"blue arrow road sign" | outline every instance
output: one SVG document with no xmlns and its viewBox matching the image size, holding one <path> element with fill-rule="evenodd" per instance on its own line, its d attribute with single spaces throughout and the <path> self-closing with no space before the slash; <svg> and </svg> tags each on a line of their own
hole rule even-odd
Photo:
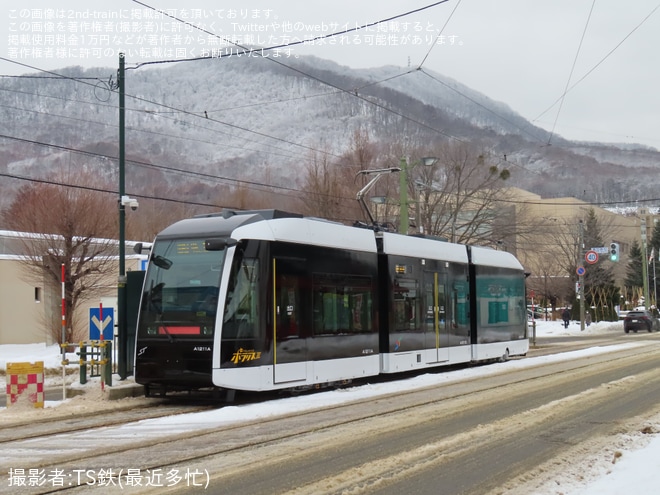
<svg viewBox="0 0 660 495">
<path fill-rule="evenodd" d="M 114 308 L 108 307 L 103 307 L 103 322 L 100 321 L 100 308 L 90 308 L 89 315 L 89 336 L 90 340 L 100 340 L 101 330 L 103 330 L 103 336 L 104 340 L 112 340 L 114 335 Z"/>
</svg>

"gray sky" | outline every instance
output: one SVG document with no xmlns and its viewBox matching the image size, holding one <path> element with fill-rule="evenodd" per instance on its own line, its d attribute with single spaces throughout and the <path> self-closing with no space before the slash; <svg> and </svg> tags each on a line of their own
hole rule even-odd
<svg viewBox="0 0 660 495">
<path fill-rule="evenodd" d="M 608 142 L 637 142 L 660 148 L 660 65 L 655 51 L 660 47 L 660 0 L 635 0 L 631 2 L 608 0 L 556 0 L 545 2 L 526 0 L 451 0 L 376 27 L 308 46 L 299 46 L 283 54 L 281 60 L 300 54 L 313 54 L 348 66 L 361 68 L 391 65 L 432 69 L 506 104 L 535 124 L 568 138 Z M 167 19 L 154 19 L 152 10 L 131 0 L 115 0 L 109 8 L 107 3 L 78 0 L 26 0 L 0 9 L 0 56 L 38 68 L 52 70 L 71 65 L 116 67 L 119 50 L 127 51 L 126 63 L 196 56 L 213 47 L 207 43 L 211 36 Z M 144 0 L 147 6 L 162 8 L 215 34 L 270 46 L 329 33 L 397 16 L 433 4 L 433 0 L 334 0 L 328 3 L 297 0 L 250 1 L 172 0 Z M 0 59 L 0 74 L 23 74 L 31 69 Z M 560 105 L 556 103 L 566 88 L 574 85 Z"/>
</svg>

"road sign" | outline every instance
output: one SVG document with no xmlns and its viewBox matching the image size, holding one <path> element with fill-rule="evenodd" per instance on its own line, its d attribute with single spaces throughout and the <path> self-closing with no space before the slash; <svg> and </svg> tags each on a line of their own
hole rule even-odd
<svg viewBox="0 0 660 495">
<path fill-rule="evenodd" d="M 586 262 L 590 264 L 594 264 L 598 262 L 599 256 L 597 252 L 593 250 L 590 250 L 586 252 L 585 257 Z"/>
<path fill-rule="evenodd" d="M 599 254 L 606 254 L 609 252 L 609 248 L 605 246 L 601 247 L 592 247 L 591 250 L 596 252 Z"/>
<path fill-rule="evenodd" d="M 582 266 L 578 266 L 576 270 L 577 275 L 579 276 L 583 276 L 586 272 L 586 271 L 585 267 Z"/>
<path fill-rule="evenodd" d="M 114 336 L 114 308 L 108 307 L 103 307 L 103 322 L 100 321 L 100 307 L 90 308 L 89 313 L 89 336 L 90 340 L 100 340 L 101 330 L 103 331 L 103 339 L 112 341 Z"/>
</svg>

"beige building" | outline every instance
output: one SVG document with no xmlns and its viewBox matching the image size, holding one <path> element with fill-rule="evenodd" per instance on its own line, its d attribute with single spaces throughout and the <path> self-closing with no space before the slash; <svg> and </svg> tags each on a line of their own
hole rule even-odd
<svg viewBox="0 0 660 495">
<path fill-rule="evenodd" d="M 658 219 L 658 215 L 650 215 L 647 209 L 643 208 L 627 214 L 613 212 L 590 204 L 575 198 L 544 198 L 524 190 L 512 189 L 511 194 L 516 203 L 519 236 L 515 239 L 516 255 L 531 274 L 528 280 L 528 288 L 540 295 L 573 290 L 577 276 L 571 272 L 581 263 L 587 271 L 590 265 L 585 258 L 585 252 L 595 248 L 605 248 L 607 252 L 599 254 L 597 263 L 605 263 L 614 268 L 615 283 L 623 288 L 632 244 L 636 241 L 641 248 L 643 226 L 648 233 L 648 243 L 652 234 L 653 226 Z M 576 242 L 580 237 L 580 220 L 584 226 L 590 209 L 594 211 L 600 228 L 603 246 L 593 246 L 585 245 L 579 250 Z M 620 260 L 616 263 L 609 261 L 609 250 L 611 242 L 619 244 L 620 252 Z"/>
<path fill-rule="evenodd" d="M 53 287 L 48 284 L 35 282 L 33 277 L 27 277 L 25 272 L 27 268 L 20 260 L 18 237 L 27 235 L 9 231 L 0 231 L 0 344 L 11 344 L 54 343 L 53 326 L 61 321 L 61 287 Z M 110 276 L 107 281 L 90 292 L 88 300 L 81 303 L 74 318 L 74 335 L 88 339 L 89 311 L 91 307 L 98 307 L 100 302 L 106 309 L 113 308 L 116 316 L 118 265 L 117 258 L 117 275 Z M 142 260 L 145 256 L 134 255 L 132 251 L 132 243 L 127 243 L 126 271 L 141 269 Z"/>
</svg>

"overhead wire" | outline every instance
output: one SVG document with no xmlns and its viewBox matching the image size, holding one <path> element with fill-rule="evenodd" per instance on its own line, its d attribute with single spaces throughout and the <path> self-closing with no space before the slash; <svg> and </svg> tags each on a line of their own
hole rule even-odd
<svg viewBox="0 0 660 495">
<path fill-rule="evenodd" d="M 203 142 L 226 148 L 235 148 L 243 150 L 260 151 L 261 153 L 291 158 L 297 158 L 287 150 L 271 146 L 269 146 L 277 150 L 283 151 L 283 153 L 265 150 L 260 150 L 252 148 L 247 148 L 243 145 L 234 145 L 223 141 L 217 142 L 210 142 L 187 136 L 181 136 L 173 134 L 160 133 L 139 127 L 126 126 L 126 129 L 142 133 L 149 133 L 171 138 L 195 142 Z M 68 102 L 78 103 L 116 110 L 116 105 L 112 105 L 97 101 L 83 100 L 45 94 L 37 94 L 15 89 L 0 88 L 0 91 L 10 92 L 27 95 L 35 96 L 41 98 L 50 98 Z M 128 107 L 127 111 L 139 113 L 144 113 L 152 115 L 156 114 L 165 119 L 171 120 L 175 123 L 183 123 L 188 126 L 195 128 L 203 129 L 207 131 L 230 136 L 227 132 L 187 121 L 170 117 L 163 112 L 158 112 L 144 108 L 132 107 Z M 102 122 L 61 115 L 57 115 L 58 118 L 78 120 L 82 122 L 110 127 L 118 127 L 118 124 L 112 124 L 108 122 Z M 29 109 L 0 105 L 0 107 L 11 108 L 28 112 L 33 112 L 43 114 L 47 113 Z M 258 144 L 265 144 L 259 141 L 243 138 L 244 140 Z M 172 114 L 181 114 L 180 110 L 169 110 L 168 112 Z M 98 80 L 98 78 L 82 78 L 89 79 Z M 59 79 L 54 77 L 50 77 L 47 79 Z M 51 117 L 56 115 L 48 113 Z"/>
<path fill-rule="evenodd" d="M 530 132 L 509 119 L 499 114 L 498 113 L 457 89 L 446 83 L 422 68 L 419 68 L 420 72 L 431 79 L 468 100 L 477 106 L 485 110 L 498 118 L 523 132 L 535 140 L 542 141 L 539 137 L 531 133 Z"/>
<path fill-rule="evenodd" d="M 632 30 L 603 57 L 579 79 L 567 89 L 547 108 L 536 117 L 532 122 L 536 121 L 544 115 L 566 96 L 565 95 L 571 91 L 586 78 L 608 58 L 636 31 L 660 8 L 660 4 L 651 10 L 651 12 L 644 17 L 641 22 L 636 25 Z"/>
<path fill-rule="evenodd" d="M 418 66 L 418 69 L 421 69 L 424 64 L 447 26 L 456 11 L 461 3 L 462 0 L 458 0 L 456 4 L 447 19 L 445 23 L 439 31 L 434 41 Z"/>
<path fill-rule="evenodd" d="M 416 119 L 408 119 L 407 116 L 401 114 L 401 113 L 393 112 L 402 118 L 420 124 L 430 130 L 433 130 L 453 139 L 461 140 L 453 136 L 451 136 L 439 130 L 429 126 L 424 125 L 424 123 L 420 122 Z M 471 99 L 459 91 L 456 92 L 467 98 L 474 103 L 479 105 L 483 108 L 494 114 L 494 115 L 507 121 L 511 124 L 515 125 L 495 112 L 480 104 L 472 99 Z M 298 72 L 308 77 L 311 77 L 319 82 L 325 84 L 329 84 L 322 80 L 297 69 L 282 64 L 289 68 Z M 176 108 L 163 105 L 165 107 L 170 109 L 174 112 L 186 113 L 193 116 L 200 117 L 200 115 L 190 112 L 186 112 Z M 335 87 L 338 92 L 344 92 L 350 94 L 354 94 L 357 92 L 355 90 L 351 91 L 344 88 L 341 88 L 336 86 L 330 85 L 331 87 Z M 389 80 L 409 74 L 414 71 L 409 71 L 393 76 L 386 80 Z M 437 3 L 427 6 L 421 9 L 416 10 L 421 10 L 446 2 L 437 2 Z M 371 104 L 377 104 L 371 100 L 367 98 L 361 98 L 365 101 Z M 372 86 L 381 82 L 373 82 L 375 83 L 370 83 L 363 86 L 364 87 Z M 148 8 L 155 9 L 141 2 L 136 2 Z M 221 121 L 216 121 L 222 125 L 226 125 L 228 124 Z M 386 107 L 381 106 L 384 110 L 393 111 Z M 396 18 L 400 17 L 404 15 L 410 14 L 408 13 L 393 17 Z M 422 62 L 423 64 L 430 52 L 430 49 L 427 55 Z M 250 132 L 252 130 L 247 129 L 240 129 L 245 131 Z M 155 102 L 150 102 L 151 103 L 157 105 L 161 105 Z M 171 16 L 181 22 L 186 22 Z M 425 71 L 423 71 L 428 77 L 430 75 Z M 149 102 L 148 100 L 141 100 L 145 102 Z M 508 164 L 512 164 L 514 163 L 509 161 Z M 182 60 L 176 60 L 177 63 Z M 58 74 L 57 77 L 63 77 Z M 452 13 L 456 10 L 457 5 Z M 435 80 L 439 82 L 437 79 L 432 77 Z M 166 61 L 161 61 L 162 64 Z M 521 129 L 523 129 L 518 126 L 515 126 Z M 383 22 L 382 20 L 377 22 Z M 369 25 L 377 24 L 373 23 Z M 324 35 L 327 36 L 332 36 L 330 35 Z M 526 169 L 523 167 L 524 170 L 528 170 Z M 410 12 L 415 12 L 414 10 Z M 293 143 L 287 142 L 289 144 Z M 319 149 L 315 151 L 320 151 Z M 336 33 L 333 34 L 336 35 Z M 421 69 L 421 63 L 420 66 Z"/>
<path fill-rule="evenodd" d="M 324 80 L 314 75 L 270 57 L 265 57 L 265 60 L 286 68 L 303 76 L 338 90 L 361 100 L 380 109 L 393 114 L 405 120 L 438 134 L 443 135 L 448 138 L 462 141 L 461 139 L 451 135 L 426 123 L 408 116 L 377 101 L 372 100 L 356 92 L 354 88 L 343 88 L 337 85 Z M 352 29 L 354 30 L 372 26 L 382 22 L 386 22 L 418 12 L 447 2 L 450 0 L 441 0 L 430 5 L 379 21 L 374 22 Z M 163 12 L 156 8 L 138 0 L 132 0 L 132 1 L 157 12 L 160 12 L 181 23 L 188 24 L 187 21 L 181 19 L 169 13 Z M 244 50 L 248 53 L 254 53 L 258 56 L 260 50 L 254 51 L 238 43 L 226 39 L 225 41 Z M 157 61 L 139 64 L 133 69 L 152 63 L 168 63 L 195 60 L 201 60 L 199 58 L 170 61 Z M 194 28 L 223 40 L 225 39 L 214 33 L 209 32 L 198 26 L 189 24 Z M 325 35 L 323 37 L 337 36 L 342 32 Z M 212 57 L 204 57 L 201 59 L 208 59 Z"/>
<path fill-rule="evenodd" d="M 253 134 L 265 138 L 277 141 L 307 150 L 327 155 L 333 156 L 338 158 L 339 156 L 332 153 L 326 150 L 321 150 L 304 144 L 298 143 L 279 137 L 270 135 L 263 132 L 252 130 L 245 127 L 220 120 L 216 118 L 205 117 L 193 112 L 162 103 L 156 102 L 134 95 L 126 94 L 125 96 L 134 100 L 154 105 L 198 118 L 205 118 L 210 121 L 241 131 Z M 74 77 L 61 74 L 51 71 L 35 67 L 0 56 L 0 60 L 3 60 L 23 66 L 32 70 L 41 71 L 69 80 L 83 84 L 89 84 L 82 80 L 78 80 Z M 265 144 L 268 146 L 275 146 L 273 145 Z"/>
<path fill-rule="evenodd" d="M 222 40 L 241 49 L 245 54 L 254 53 L 258 54 L 277 49 L 288 48 L 299 45 L 306 44 L 313 44 L 322 40 L 370 28 L 379 24 L 385 23 L 423 11 L 447 2 L 450 0 L 441 0 L 434 3 L 381 20 L 375 21 L 351 28 L 311 38 L 258 49 L 251 49 L 231 40 L 226 39 L 197 25 L 179 18 L 165 11 L 158 9 L 139 0 L 132 0 L 133 2 L 166 16 L 195 29 Z M 235 55 L 230 53 L 225 55 L 196 57 L 183 59 L 165 60 L 140 63 L 136 68 L 146 65 L 202 60 Z"/>
<path fill-rule="evenodd" d="M 548 140 L 548 145 L 550 144 L 555 131 L 556 126 L 565 98 L 566 93 L 570 83 L 582 46 L 596 1 L 597 0 L 593 0 L 578 46 L 569 74 L 564 91 L 551 131 Z"/>
<path fill-rule="evenodd" d="M 226 183 L 235 183 L 241 185 L 249 186 L 277 194 L 289 197 L 291 192 L 299 193 L 299 190 L 291 187 L 262 183 L 257 181 L 220 176 L 206 173 L 180 169 L 173 167 L 151 163 L 133 159 L 130 159 L 125 162 L 134 165 L 194 177 L 207 181 Z M 119 157 L 69 147 L 22 138 L 0 134 L 0 139 L 7 139 L 21 142 L 25 144 L 34 145 L 51 148 L 61 151 L 84 155 L 95 158 L 115 161 Z M 316 196 L 323 197 L 336 197 L 323 193 L 310 193 Z M 338 197 L 339 200 L 348 200 L 353 198 Z"/>
</svg>

